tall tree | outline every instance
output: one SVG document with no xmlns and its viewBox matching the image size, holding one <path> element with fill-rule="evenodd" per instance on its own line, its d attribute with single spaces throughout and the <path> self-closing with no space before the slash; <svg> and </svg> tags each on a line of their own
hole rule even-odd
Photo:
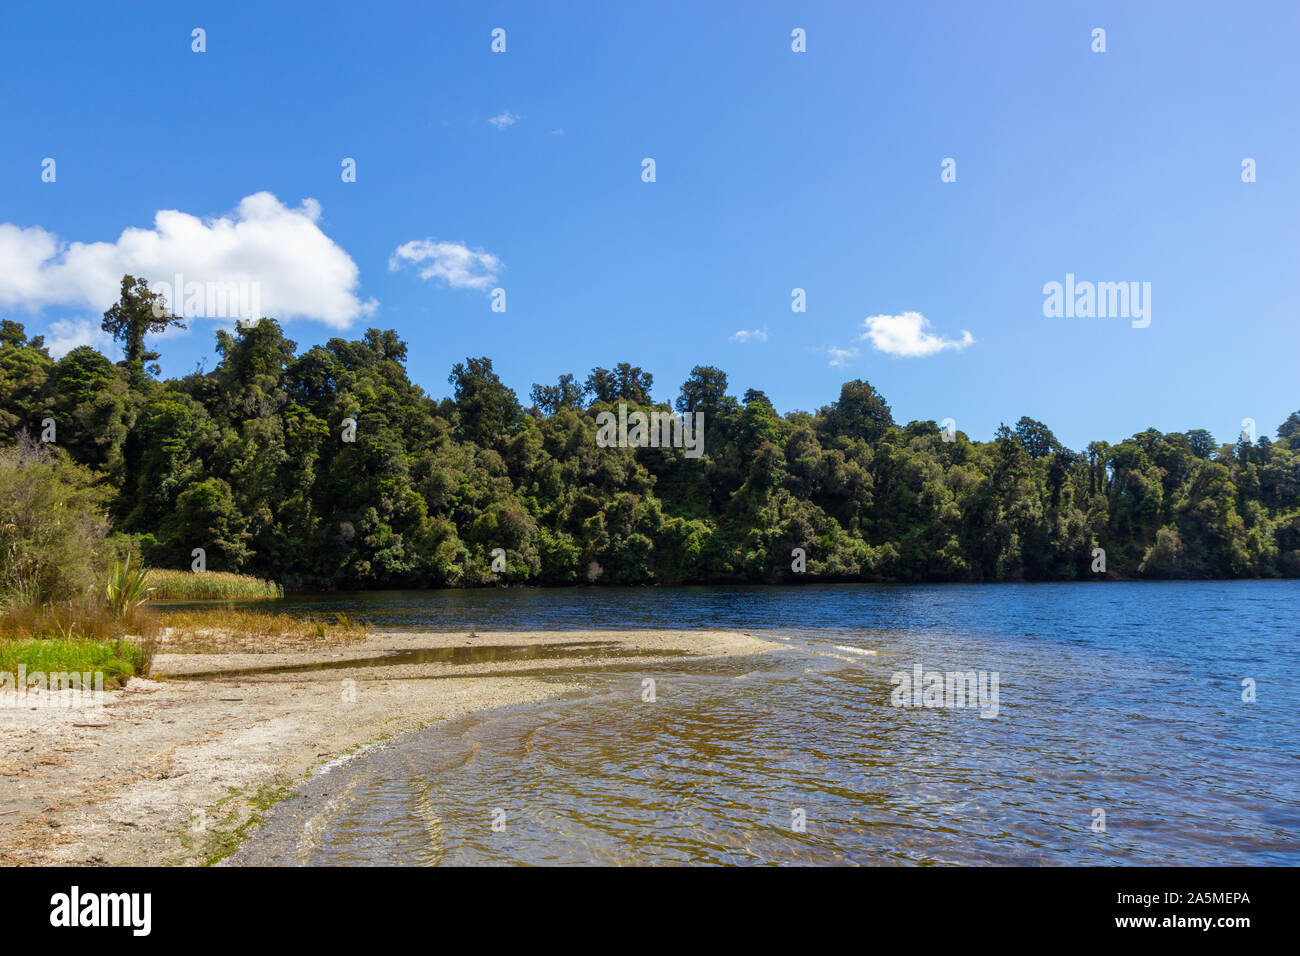
<svg viewBox="0 0 1300 956">
<path fill-rule="evenodd" d="M 457 363 L 449 376 L 449 382 L 454 388 L 454 398 L 459 414 L 459 432 L 467 439 L 485 447 L 502 446 L 520 419 L 521 409 L 515 393 L 502 383 L 494 371 L 491 358 L 467 358 L 465 363 Z"/>
<path fill-rule="evenodd" d="M 653 376 L 639 368 L 625 362 L 617 364 L 613 371 L 600 367 L 593 369 L 586 381 L 584 388 L 585 393 L 591 396 L 592 402 L 614 403 L 621 401 L 636 405 L 651 405 L 650 391 L 653 384 Z"/>
<path fill-rule="evenodd" d="M 680 394 L 676 401 L 676 409 L 681 413 L 699 411 L 712 412 L 720 405 L 725 397 L 728 381 L 726 373 L 714 366 L 696 366 L 692 370 L 687 380 L 682 385 Z"/>
<path fill-rule="evenodd" d="M 180 316 L 171 313 L 163 296 L 150 290 L 146 279 L 123 275 L 119 300 L 104 313 L 101 329 L 123 344 L 126 366 L 142 372 L 146 363 L 156 363 L 158 352 L 146 350 L 144 339 L 146 334 L 160 333 L 171 327 L 186 328 L 184 321 Z M 159 373 L 159 366 L 153 364 L 147 367 L 155 375 Z"/>
<path fill-rule="evenodd" d="M 890 408 L 878 391 L 865 380 L 854 380 L 843 384 L 839 399 L 824 415 L 826 429 L 830 435 L 858 438 L 871 442 L 878 440 L 894 423 Z"/>
<path fill-rule="evenodd" d="M 574 375 L 566 373 L 560 376 L 556 385 L 550 386 L 536 384 L 532 386 L 530 397 L 534 404 L 546 415 L 551 415 L 563 408 L 580 408 L 584 392 L 583 386 L 578 385 Z"/>
</svg>

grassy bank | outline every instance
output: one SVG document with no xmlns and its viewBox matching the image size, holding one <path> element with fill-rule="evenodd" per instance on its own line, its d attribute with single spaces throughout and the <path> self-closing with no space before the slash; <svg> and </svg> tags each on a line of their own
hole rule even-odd
<svg viewBox="0 0 1300 956">
<path fill-rule="evenodd" d="M 297 617 L 282 613 L 220 607 L 178 610 L 135 608 L 125 621 L 124 637 L 119 643 L 111 616 L 92 604 L 66 603 L 62 605 L 31 608 L 10 608 L 0 614 L 0 672 L 16 675 L 23 664 L 27 673 L 78 673 L 103 671 L 105 688 L 121 687 L 130 676 L 147 676 L 156 651 L 176 653 L 271 652 L 349 643 L 366 639 L 366 624 L 345 615 Z"/>
<path fill-rule="evenodd" d="M 365 625 L 342 614 L 330 616 L 292 616 L 272 611 L 236 609 L 235 600 L 282 597 L 283 590 L 273 581 L 233 573 L 167 571 L 134 566 L 129 559 L 114 563 L 103 586 L 85 588 L 79 595 L 61 600 L 33 600 L 16 589 L 0 596 L 0 673 L 68 673 L 103 672 L 105 687 L 122 687 L 130 677 L 148 675 L 155 651 L 194 653 L 230 651 L 265 652 L 365 640 Z M 156 599 L 187 600 L 223 599 L 225 604 L 195 608 L 168 608 L 148 605 Z"/>
<path fill-rule="evenodd" d="M 283 597 L 283 588 L 274 581 L 235 573 L 210 571 L 196 572 L 152 569 L 149 574 L 149 584 L 153 589 L 152 597 L 156 600 L 205 600 L 212 599 L 235 600 L 277 598 Z"/>
<path fill-rule="evenodd" d="M 7 641 L 0 643 L 0 673 L 17 675 L 23 668 L 28 676 L 39 672 L 47 675 L 59 673 L 103 673 L 103 685 L 107 690 L 123 686 L 130 677 L 147 672 L 151 654 L 147 648 L 132 642 L 70 640 L 55 638 Z"/>
<path fill-rule="evenodd" d="M 0 673 L 16 675 L 21 665 L 29 673 L 70 673 L 103 672 L 105 688 L 121 687 L 130 676 L 148 674 L 159 626 L 156 616 L 138 605 L 116 614 L 101 600 L 90 595 L 77 599 L 37 605 L 11 603 L 0 606 Z"/>
</svg>

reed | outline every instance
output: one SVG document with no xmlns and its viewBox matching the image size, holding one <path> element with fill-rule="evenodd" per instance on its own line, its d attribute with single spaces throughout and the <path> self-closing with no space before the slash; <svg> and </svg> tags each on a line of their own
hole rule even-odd
<svg viewBox="0 0 1300 956">
<path fill-rule="evenodd" d="M 283 588 L 274 581 L 236 573 L 211 571 L 199 572 L 153 569 L 149 573 L 149 583 L 154 589 L 152 596 L 154 600 L 235 600 L 276 598 L 283 597 Z"/>
</svg>

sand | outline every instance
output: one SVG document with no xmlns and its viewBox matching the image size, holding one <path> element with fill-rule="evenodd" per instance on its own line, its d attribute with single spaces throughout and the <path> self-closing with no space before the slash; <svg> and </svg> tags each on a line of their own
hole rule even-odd
<svg viewBox="0 0 1300 956">
<path fill-rule="evenodd" d="M 761 652 L 781 646 L 737 631 L 656 631 L 483 632 L 479 633 L 379 632 L 358 643 L 263 653 L 158 654 L 150 680 L 133 678 L 123 690 L 106 692 L 98 708 L 0 707 L 0 865 L 190 865 L 212 862 L 232 851 L 271 801 L 331 763 L 379 741 L 473 711 L 540 700 L 580 688 L 583 671 Z M 420 649 L 444 660 L 356 667 L 346 662 Z M 195 680 L 184 675 L 306 664 L 320 669 Z"/>
</svg>

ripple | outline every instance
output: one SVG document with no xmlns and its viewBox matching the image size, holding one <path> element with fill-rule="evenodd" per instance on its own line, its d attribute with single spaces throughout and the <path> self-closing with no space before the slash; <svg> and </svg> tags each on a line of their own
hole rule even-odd
<svg viewBox="0 0 1300 956">
<path fill-rule="evenodd" d="M 314 817 L 299 858 L 311 864 L 723 864 L 950 865 L 1097 864 L 1300 864 L 1300 709 L 1294 685 L 1294 582 L 1208 582 L 1176 586 L 1080 585 L 925 588 L 694 589 L 629 596 L 616 592 L 496 597 L 397 599 L 387 612 L 435 624 L 451 614 L 472 614 L 479 629 L 500 626 L 503 614 L 524 612 L 515 627 L 571 625 L 585 603 L 584 626 L 635 622 L 644 608 L 680 626 L 757 628 L 757 621 L 791 620 L 779 652 L 753 657 L 584 672 L 585 695 L 471 716 L 429 728 L 352 762 L 355 786 Z M 891 705 L 894 673 L 925 669 L 999 673 L 999 717 L 984 720 L 975 709 L 901 708 Z M 1240 701 L 1241 675 L 1257 680 L 1257 703 Z M 640 679 L 655 674 L 657 701 L 641 701 Z"/>
</svg>

